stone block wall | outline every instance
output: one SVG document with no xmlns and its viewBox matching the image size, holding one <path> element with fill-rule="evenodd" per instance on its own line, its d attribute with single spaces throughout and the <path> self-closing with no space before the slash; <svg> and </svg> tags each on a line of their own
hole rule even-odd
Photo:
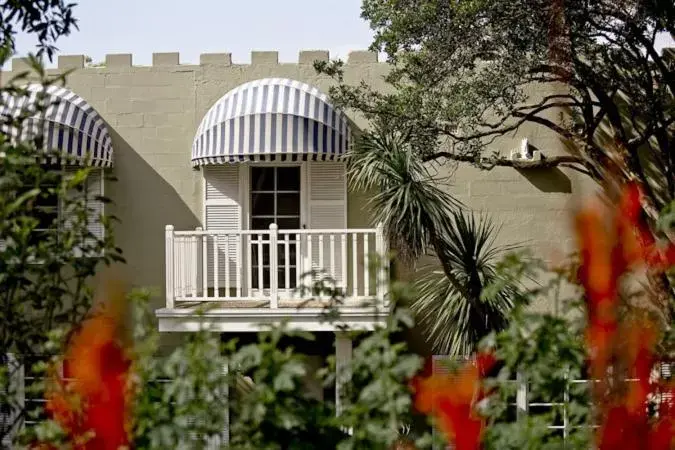
<svg viewBox="0 0 675 450">
<path fill-rule="evenodd" d="M 72 70 L 67 79 L 67 86 L 91 104 L 107 122 L 113 137 L 116 183 L 108 185 L 106 193 L 115 203 L 108 211 L 121 219 L 116 228 L 117 239 L 128 261 L 126 270 L 132 285 L 157 288 L 160 293 L 164 285 L 164 226 L 172 223 L 178 230 L 199 227 L 202 221 L 203 176 L 190 166 L 191 143 L 202 117 L 217 100 L 231 89 L 245 82 L 266 77 L 285 77 L 308 83 L 326 92 L 334 82 L 328 77 L 317 75 L 312 64 L 316 60 L 329 60 L 329 52 L 322 50 L 300 51 L 297 63 L 279 63 L 278 52 L 251 52 L 251 64 L 236 64 L 229 53 L 202 54 L 198 65 L 181 64 L 179 53 L 154 53 L 151 66 L 134 66 L 131 54 L 109 54 L 102 66 L 86 67 L 84 55 L 63 55 L 58 58 L 58 68 L 47 70 L 52 76 Z M 469 207 L 490 213 L 502 227 L 500 242 L 526 242 L 547 255 L 571 247 L 568 209 L 586 182 L 565 169 L 539 172 L 520 172 L 507 168 L 497 168 L 488 172 L 447 163 L 431 167 L 441 178 L 451 176 L 449 190 Z M 345 69 L 345 82 L 354 84 L 365 81 L 379 89 L 386 89 L 383 78 L 389 69 L 386 63 L 378 62 L 376 53 L 356 51 L 349 55 Z M 565 151 L 557 137 L 538 128 L 523 127 L 519 132 L 496 141 L 492 147 L 506 154 L 525 137 L 547 156 Z M 368 226 L 364 194 L 352 193 L 349 200 L 349 227 Z M 0 74 L 3 83 L 27 68 L 25 59 L 13 59 L 12 70 Z M 356 126 L 367 127 L 362 117 L 352 116 Z M 163 306 L 163 297 L 159 296 L 157 306 Z"/>
</svg>

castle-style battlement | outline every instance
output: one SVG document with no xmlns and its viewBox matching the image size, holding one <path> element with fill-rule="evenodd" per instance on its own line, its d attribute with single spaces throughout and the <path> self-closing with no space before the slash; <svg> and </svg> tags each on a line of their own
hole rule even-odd
<svg viewBox="0 0 675 450">
<path fill-rule="evenodd" d="M 172 52 L 152 53 L 152 67 L 199 66 L 236 66 L 292 64 L 310 65 L 317 61 L 327 61 L 331 58 L 328 50 L 300 50 L 297 63 L 279 63 L 279 55 L 277 51 L 251 51 L 251 64 L 240 64 L 233 62 L 231 53 L 205 53 L 200 55 L 199 64 L 181 64 L 179 52 Z M 58 55 L 57 70 L 90 69 L 144 67 L 150 66 L 133 66 L 133 54 L 106 54 L 104 64 L 87 67 L 85 55 Z M 346 61 L 348 65 L 378 64 L 378 53 L 363 50 L 351 51 Z M 12 58 L 12 71 L 21 71 L 28 69 L 27 58 Z"/>
</svg>

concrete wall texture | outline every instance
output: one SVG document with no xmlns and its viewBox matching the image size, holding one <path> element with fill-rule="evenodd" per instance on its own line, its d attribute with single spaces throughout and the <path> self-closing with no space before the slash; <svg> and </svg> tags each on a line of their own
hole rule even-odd
<svg viewBox="0 0 675 450">
<path fill-rule="evenodd" d="M 125 270 L 132 285 L 156 288 L 161 293 L 164 285 L 164 226 L 172 223 L 178 231 L 202 226 L 202 172 L 191 167 L 190 154 L 193 137 L 204 114 L 226 92 L 245 82 L 266 77 L 286 77 L 311 84 L 326 92 L 334 82 L 327 77 L 317 75 L 312 65 L 315 60 L 328 60 L 328 51 L 300 51 L 298 64 L 279 64 L 277 52 L 252 52 L 252 64 L 234 64 L 229 53 L 202 54 L 199 65 L 180 65 L 179 53 L 155 53 L 152 66 L 133 66 L 131 54 L 107 54 L 104 67 L 85 67 L 83 55 L 59 56 L 57 69 L 47 70 L 52 75 L 75 69 L 67 78 L 67 86 L 91 104 L 107 122 L 113 138 L 116 183 L 106 185 L 106 193 L 115 203 L 107 210 L 122 221 L 116 228 L 116 238 L 128 262 Z M 572 244 L 569 222 L 569 208 L 579 193 L 591 188 L 591 182 L 565 169 L 520 172 L 509 168 L 498 168 L 488 171 L 442 163 L 431 168 L 442 178 L 450 176 L 448 189 L 469 207 L 489 213 L 502 226 L 499 243 L 526 242 L 547 259 L 570 248 Z M 350 83 L 366 82 L 379 89 L 386 89 L 383 77 L 388 71 L 387 64 L 378 62 L 376 54 L 364 51 L 351 52 L 345 67 L 345 82 Z M 529 126 L 498 140 L 491 146 L 507 155 L 525 137 L 548 157 L 565 151 L 557 136 L 539 127 Z M 354 193 L 349 198 L 349 227 L 364 226 L 366 195 Z M 24 59 L 14 59 L 11 71 L 2 73 L 3 82 L 27 68 Z M 367 127 L 364 118 L 349 114 L 358 127 Z M 155 306 L 163 306 L 163 297 L 159 296 Z"/>
</svg>

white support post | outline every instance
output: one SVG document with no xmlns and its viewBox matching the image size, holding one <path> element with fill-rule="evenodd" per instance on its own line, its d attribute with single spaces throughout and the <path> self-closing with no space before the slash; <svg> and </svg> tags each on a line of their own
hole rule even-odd
<svg viewBox="0 0 675 450">
<path fill-rule="evenodd" d="M 166 251 L 165 255 L 166 259 L 165 263 L 166 271 L 166 307 L 170 309 L 174 308 L 174 291 L 175 281 L 174 252 L 174 225 L 166 225 L 165 230 L 165 239 Z"/>
<path fill-rule="evenodd" d="M 270 248 L 270 265 L 269 263 L 270 271 L 270 307 L 274 309 L 278 308 L 278 225 L 274 223 L 269 225 L 270 233 L 270 238 L 269 242 Z M 261 251 L 259 262 L 260 266 L 262 266 L 263 257 Z M 262 289 L 263 281 L 261 278 L 259 282 Z"/>
<path fill-rule="evenodd" d="M 200 279 L 199 274 L 199 263 L 201 258 L 199 258 L 199 248 L 198 243 L 200 240 L 200 234 L 196 234 L 192 236 L 191 245 L 191 250 L 193 253 L 192 261 L 193 261 L 191 278 L 192 286 L 191 293 L 193 298 L 196 298 Z M 202 227 L 196 227 L 194 231 L 200 232 L 202 231 Z"/>
<path fill-rule="evenodd" d="M 378 268 L 376 278 L 376 289 L 378 306 L 384 306 L 388 280 L 387 277 L 387 269 L 388 259 L 384 236 L 384 228 L 381 222 L 376 226 L 376 250 L 378 261 Z"/>
<path fill-rule="evenodd" d="M 516 398 L 517 418 L 521 419 L 527 416 L 529 407 L 528 396 L 528 385 L 527 380 L 525 375 L 519 372 L 517 375 L 517 381 L 518 385 L 516 394 Z"/>
<path fill-rule="evenodd" d="M 345 396 L 345 390 L 351 379 L 352 342 L 351 338 L 345 332 L 336 332 L 335 349 L 336 347 L 336 379 L 335 390 L 336 414 L 339 416 L 342 412 L 346 401 Z"/>
</svg>

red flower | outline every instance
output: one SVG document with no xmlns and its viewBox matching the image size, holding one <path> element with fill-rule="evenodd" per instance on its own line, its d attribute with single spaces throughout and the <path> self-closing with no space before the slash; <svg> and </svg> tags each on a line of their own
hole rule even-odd
<svg viewBox="0 0 675 450">
<path fill-rule="evenodd" d="M 481 386 L 481 377 L 494 366 L 496 360 L 493 354 L 484 353 L 477 355 L 475 363 L 469 363 L 462 367 L 457 373 L 449 375 L 443 374 L 435 374 L 425 378 L 419 378 L 414 381 L 415 393 L 415 407 L 424 414 L 432 414 L 436 417 L 441 431 L 453 442 L 457 450 L 476 450 L 480 448 L 480 441 L 484 426 L 484 420 L 474 412 L 475 404 L 485 397 L 485 393 Z"/>
<path fill-rule="evenodd" d="M 659 389 L 650 377 L 657 360 L 654 351 L 659 336 L 653 322 L 631 316 L 620 321 L 618 312 L 620 304 L 619 291 L 621 277 L 640 263 L 652 271 L 662 271 L 675 263 L 675 245 L 661 247 L 642 219 L 639 188 L 635 185 L 628 185 L 624 191 L 610 226 L 606 225 L 602 209 L 596 204 L 586 208 L 577 215 L 577 233 L 581 255 L 579 278 L 586 291 L 588 318 L 586 337 L 590 361 L 590 373 L 599 383 L 593 383 L 596 403 L 601 421 L 597 436 L 598 450 L 639 448 L 664 450 L 672 447 L 674 426 L 673 407 L 669 404 L 661 404 L 658 421 L 653 422 L 647 414 L 647 400 Z M 613 376 L 615 383 L 605 382 L 609 376 Z M 609 375 L 607 370 L 611 367 L 616 374 Z"/>
<path fill-rule="evenodd" d="M 74 336 L 64 362 L 64 377 L 56 380 L 55 386 L 47 395 L 47 411 L 53 420 L 59 423 L 68 436 L 74 448 L 80 450 L 114 450 L 129 446 L 128 427 L 128 408 L 129 402 L 127 385 L 130 362 L 118 338 L 119 315 L 106 310 L 85 321 L 78 333 Z"/>
</svg>

